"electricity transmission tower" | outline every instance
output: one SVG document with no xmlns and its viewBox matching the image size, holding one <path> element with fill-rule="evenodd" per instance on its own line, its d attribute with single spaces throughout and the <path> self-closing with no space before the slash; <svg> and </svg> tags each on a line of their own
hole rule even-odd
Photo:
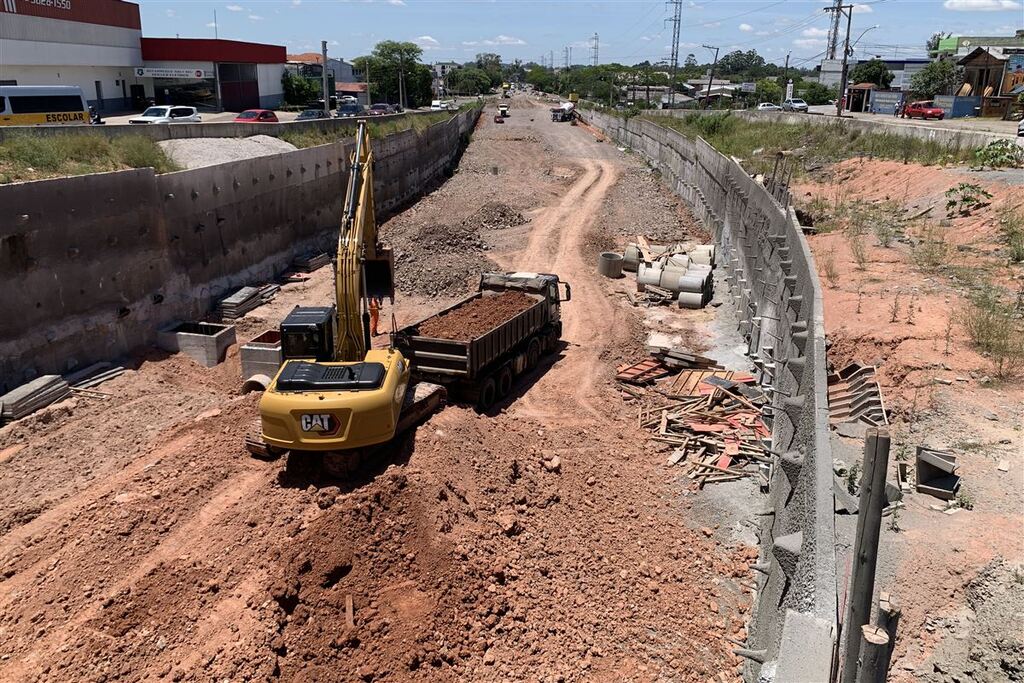
<svg viewBox="0 0 1024 683">
<path fill-rule="evenodd" d="M 673 107 L 679 56 L 679 48 L 682 6 L 683 0 L 668 0 L 667 4 L 673 6 L 673 17 L 667 21 L 672 21 L 673 28 L 670 60 L 671 76 L 669 91 L 669 105 Z"/>
<path fill-rule="evenodd" d="M 841 29 L 841 18 L 842 14 L 839 8 L 843 5 L 843 0 L 834 0 L 833 7 L 825 10 L 832 13 L 830 27 L 827 42 L 826 58 L 832 60 L 836 59 L 837 52 Z"/>
<path fill-rule="evenodd" d="M 591 51 L 592 65 L 596 67 L 599 63 L 599 40 L 598 33 L 595 32 L 593 36 L 593 41 Z"/>
</svg>

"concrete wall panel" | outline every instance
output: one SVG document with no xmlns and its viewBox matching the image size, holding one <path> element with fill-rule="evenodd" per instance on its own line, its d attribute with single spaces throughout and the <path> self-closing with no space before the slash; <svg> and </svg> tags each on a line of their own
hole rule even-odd
<svg viewBox="0 0 1024 683">
<path fill-rule="evenodd" d="M 4 392 L 41 373 L 62 372 L 97 360 L 110 360 L 154 341 L 157 327 L 176 319 L 205 317 L 233 288 L 273 279 L 299 254 L 315 247 L 334 253 L 353 143 L 347 142 L 157 176 L 150 168 L 0 186 L 0 323 L 0 389 Z M 463 112 L 420 133 L 408 130 L 374 142 L 377 218 L 384 219 L 439 182 L 457 157 L 461 138 L 471 131 L 479 113 Z"/>
</svg>

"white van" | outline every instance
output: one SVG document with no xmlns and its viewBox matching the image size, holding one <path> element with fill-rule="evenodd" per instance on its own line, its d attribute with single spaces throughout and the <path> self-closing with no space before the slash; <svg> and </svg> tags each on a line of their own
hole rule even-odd
<svg viewBox="0 0 1024 683">
<path fill-rule="evenodd" d="M 88 107 L 80 86 L 0 86 L 0 126 L 35 125 L 88 125 L 90 121 Z"/>
<path fill-rule="evenodd" d="M 458 108 L 456 105 L 454 100 L 433 100 L 430 107 L 431 111 L 453 111 Z"/>
</svg>

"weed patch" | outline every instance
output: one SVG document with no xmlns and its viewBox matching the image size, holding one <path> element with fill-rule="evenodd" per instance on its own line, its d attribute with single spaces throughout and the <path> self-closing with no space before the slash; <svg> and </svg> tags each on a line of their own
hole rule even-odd
<svg viewBox="0 0 1024 683">
<path fill-rule="evenodd" d="M 79 175 L 136 168 L 152 167 L 159 174 L 179 169 L 150 138 L 139 135 L 127 135 L 112 139 L 100 134 L 84 134 L 70 133 L 53 135 L 15 134 L 0 142 L 0 182 L 33 180 L 59 176 Z"/>
</svg>

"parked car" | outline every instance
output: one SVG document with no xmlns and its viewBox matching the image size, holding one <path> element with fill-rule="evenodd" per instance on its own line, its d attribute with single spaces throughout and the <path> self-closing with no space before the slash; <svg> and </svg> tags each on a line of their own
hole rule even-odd
<svg viewBox="0 0 1024 683">
<path fill-rule="evenodd" d="M 370 116 L 381 116 L 395 113 L 395 109 L 392 105 L 385 103 L 375 103 L 368 109 L 367 114 Z"/>
<path fill-rule="evenodd" d="M 758 103 L 757 110 L 762 111 L 781 111 L 781 107 L 773 103 L 766 102 Z"/>
<path fill-rule="evenodd" d="M 298 114 L 295 120 L 309 120 L 330 118 L 330 114 L 320 109 L 307 109 Z"/>
<path fill-rule="evenodd" d="M 185 106 L 150 106 L 139 116 L 129 119 L 129 124 L 154 124 L 177 123 L 201 123 L 201 118 L 195 107 Z"/>
<path fill-rule="evenodd" d="M 346 118 L 347 117 L 356 117 L 364 114 L 364 108 L 361 104 L 355 103 L 347 103 L 340 105 L 337 111 L 338 117 Z"/>
<path fill-rule="evenodd" d="M 945 114 L 944 110 L 935 106 L 933 101 L 920 101 L 907 104 L 904 108 L 902 114 L 902 118 L 913 118 L 918 117 L 922 119 L 926 119 L 933 118 L 938 120 L 942 120 Z"/>
<path fill-rule="evenodd" d="M 1023 120 L 1018 123 L 1017 132 L 1017 136 L 1020 137 L 1024 137 L 1024 120 Z"/>
<path fill-rule="evenodd" d="M 278 123 L 279 120 L 274 112 L 270 110 L 260 109 L 250 109 L 242 112 L 234 119 L 234 122 L 245 123 Z"/>
<path fill-rule="evenodd" d="M 808 104 L 802 99 L 796 98 L 785 99 L 782 106 L 783 111 L 806 112 L 808 111 Z"/>
</svg>

